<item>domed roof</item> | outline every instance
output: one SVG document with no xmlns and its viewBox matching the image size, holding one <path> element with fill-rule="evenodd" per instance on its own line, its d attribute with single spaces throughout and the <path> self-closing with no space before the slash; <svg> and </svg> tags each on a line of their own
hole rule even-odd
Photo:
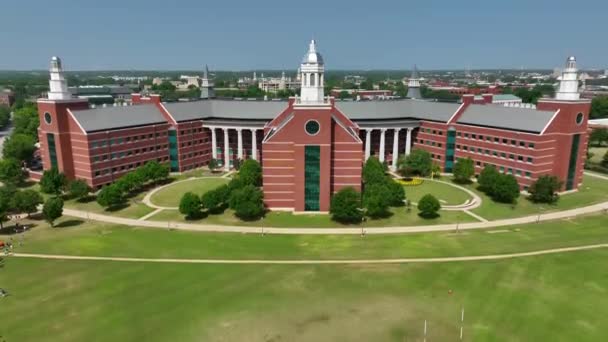
<svg viewBox="0 0 608 342">
<path fill-rule="evenodd" d="M 302 61 L 302 64 L 316 64 L 323 65 L 324 63 L 322 55 L 316 51 L 316 44 L 315 40 L 311 40 L 311 42 L 309 46 L 309 50 L 304 57 Z"/>
<path fill-rule="evenodd" d="M 574 56 L 570 56 L 568 59 L 568 61 L 576 61 L 576 58 Z"/>
</svg>

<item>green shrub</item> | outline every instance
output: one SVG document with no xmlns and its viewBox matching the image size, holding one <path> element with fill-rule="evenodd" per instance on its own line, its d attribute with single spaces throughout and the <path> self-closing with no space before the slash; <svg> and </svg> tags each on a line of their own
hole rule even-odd
<svg viewBox="0 0 608 342">
<path fill-rule="evenodd" d="M 330 211 L 333 220 L 343 223 L 357 223 L 361 222 L 363 215 L 361 209 L 361 194 L 351 187 L 347 187 L 341 189 L 332 196 L 330 206 Z"/>
<path fill-rule="evenodd" d="M 62 199 L 58 197 L 51 197 L 44 203 L 43 208 L 43 214 L 47 223 L 48 221 L 52 228 L 54 225 L 54 221 L 58 218 L 62 216 L 63 208 L 64 203 Z"/>
<path fill-rule="evenodd" d="M 453 170 L 454 181 L 461 184 L 467 184 L 471 182 L 471 178 L 475 175 L 474 163 L 471 158 L 459 158 L 454 165 Z"/>
<path fill-rule="evenodd" d="M 536 203 L 555 203 L 559 197 L 558 192 L 562 185 L 562 184 L 556 176 L 542 175 L 529 187 L 528 191 L 530 194 L 529 199 Z"/>
<path fill-rule="evenodd" d="M 201 211 L 201 201 L 197 195 L 191 192 L 187 192 L 183 194 L 183 195 L 180 201 L 179 208 L 180 213 L 184 214 L 188 219 L 192 219 L 200 217 Z"/>
<path fill-rule="evenodd" d="M 441 206 L 440 202 L 434 196 L 430 194 L 426 194 L 419 200 L 418 205 L 418 210 L 420 211 L 419 215 L 424 218 L 434 218 L 438 216 L 438 211 L 440 210 Z"/>
<path fill-rule="evenodd" d="M 257 219 L 263 216 L 265 210 L 263 200 L 263 194 L 260 189 L 252 185 L 247 185 L 239 189 L 232 191 L 230 195 L 230 206 L 235 212 L 236 216 L 243 220 L 252 220 Z"/>
</svg>

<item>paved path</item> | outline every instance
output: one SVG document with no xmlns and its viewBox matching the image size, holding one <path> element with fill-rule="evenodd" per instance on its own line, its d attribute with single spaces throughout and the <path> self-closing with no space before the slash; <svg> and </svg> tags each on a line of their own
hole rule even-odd
<svg viewBox="0 0 608 342">
<path fill-rule="evenodd" d="M 153 221 L 144 221 L 92 213 L 73 209 L 64 209 L 63 214 L 69 216 L 96 221 L 140 227 L 208 232 L 222 232 L 276 234 L 287 234 L 336 235 L 360 235 L 363 231 L 367 234 L 396 234 L 429 232 L 452 231 L 457 229 L 462 230 L 482 229 L 532 223 L 543 221 L 571 218 L 575 216 L 608 211 L 608 201 L 590 206 L 549 213 L 541 214 L 509 219 L 497 220 L 485 222 L 459 223 L 438 225 L 414 226 L 379 227 L 327 228 L 283 228 L 256 226 L 238 226 L 195 224 L 188 223 Z M 258 224 L 263 225 L 263 220 Z"/>
<path fill-rule="evenodd" d="M 608 176 L 592 172 L 586 171 L 584 171 L 584 174 L 589 176 L 606 180 L 608 180 Z"/>
<path fill-rule="evenodd" d="M 437 263 L 454 262 L 496 260 L 517 258 L 562 253 L 596 249 L 608 247 L 608 243 L 582 246 L 551 249 L 518 253 L 474 256 L 450 257 L 422 258 L 367 259 L 335 260 L 283 260 L 243 259 L 183 259 L 161 258 L 106 257 L 42 254 L 18 253 L 11 254 L 12 257 L 25 258 L 67 260 L 106 261 L 131 262 L 168 263 L 209 264 L 286 264 L 295 265 L 324 264 L 393 264 L 416 263 Z"/>
</svg>

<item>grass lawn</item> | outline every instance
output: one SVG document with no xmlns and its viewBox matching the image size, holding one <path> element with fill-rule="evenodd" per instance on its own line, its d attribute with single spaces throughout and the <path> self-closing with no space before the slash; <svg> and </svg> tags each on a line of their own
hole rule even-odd
<svg viewBox="0 0 608 342">
<path fill-rule="evenodd" d="M 520 197 L 516 205 L 497 203 L 493 201 L 484 194 L 476 190 L 476 183 L 468 187 L 479 194 L 483 201 L 481 206 L 471 211 L 488 220 L 494 220 L 525 216 L 570 209 L 589 205 L 605 201 L 608 201 L 608 181 L 588 176 L 584 176 L 583 183 L 577 192 L 561 195 L 556 205 L 536 204 L 527 200 L 524 195 Z"/>
<path fill-rule="evenodd" d="M 141 201 L 145 195 L 145 193 L 141 193 L 134 197 L 128 199 L 125 205 L 114 210 L 107 210 L 98 204 L 95 199 L 85 202 L 80 202 L 73 199 L 65 201 L 65 208 L 87 211 L 93 213 L 129 218 L 140 218 L 155 210 L 142 203 Z"/>
<path fill-rule="evenodd" d="M 152 203 L 160 206 L 169 207 L 179 207 L 179 202 L 183 194 L 190 191 L 200 195 L 221 185 L 229 183 L 229 179 L 222 178 L 216 177 L 218 178 L 205 178 L 188 180 L 172 184 L 156 192 L 151 198 Z"/>
<path fill-rule="evenodd" d="M 602 243 L 608 243 L 608 219 L 606 215 L 599 214 L 570 220 L 563 220 L 485 230 L 472 230 L 459 233 L 451 232 L 423 233 L 396 235 L 338 236 L 312 235 L 270 235 L 230 233 L 206 233 L 160 229 L 127 227 L 119 225 L 91 222 L 65 217 L 58 220 L 57 228 L 51 228 L 43 221 L 35 221 L 35 226 L 25 234 L 13 236 L 16 252 L 82 255 L 184 258 L 269 259 L 345 259 L 368 258 L 429 257 L 498 254 Z M 11 237 L 0 234 L 0 239 L 6 241 Z M 23 245 L 18 244 L 22 239 Z"/>
<path fill-rule="evenodd" d="M 458 205 L 462 204 L 472 197 L 464 191 L 454 186 L 431 180 L 425 179 L 421 185 L 415 186 L 404 186 L 406 193 L 406 198 L 417 203 L 425 194 L 432 194 L 440 201 L 442 205 Z"/>
<path fill-rule="evenodd" d="M 608 147 L 591 147 L 590 146 L 589 151 L 594 154 L 590 160 L 593 163 L 600 164 L 602 161 L 604 156 L 608 151 Z"/>
<path fill-rule="evenodd" d="M 477 220 L 463 212 L 449 211 L 441 211 L 439 217 L 432 219 L 425 219 L 418 216 L 418 211 L 414 206 L 408 214 L 404 206 L 390 209 L 393 214 L 387 218 L 374 220 L 370 219 L 360 225 L 347 225 L 341 224 L 332 220 L 330 215 L 322 214 L 299 214 L 295 215 L 289 212 L 268 212 L 262 220 L 250 221 L 243 221 L 235 217 L 232 210 L 226 210 L 223 214 L 215 215 L 210 215 L 204 218 L 197 220 L 186 220 L 183 215 L 176 210 L 164 210 L 152 216 L 148 220 L 196 223 L 207 224 L 215 224 L 241 226 L 253 226 L 303 228 L 366 227 L 389 226 L 409 226 L 443 224 L 462 222 L 477 222 Z"/>
<path fill-rule="evenodd" d="M 0 272 L 0 283 L 11 295 L 0 299 L 2 315 L 0 334 L 5 341 L 324 341 L 421 341 L 424 321 L 428 321 L 428 341 L 457 341 L 459 333 L 461 307 L 465 308 L 464 341 L 600 341 L 608 339 L 605 320 L 608 315 L 608 274 L 604 272 L 608 249 L 555 255 L 498 261 L 431 264 L 388 265 L 210 265 L 121 263 L 117 262 L 40 260 L 9 258 Z"/>
</svg>

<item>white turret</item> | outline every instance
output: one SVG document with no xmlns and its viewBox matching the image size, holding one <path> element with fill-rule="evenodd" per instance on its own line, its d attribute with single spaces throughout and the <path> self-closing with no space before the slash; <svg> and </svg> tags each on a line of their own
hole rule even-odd
<svg viewBox="0 0 608 342">
<path fill-rule="evenodd" d="M 200 98 L 204 99 L 213 98 L 215 97 L 214 88 L 214 84 L 213 80 L 210 79 L 209 74 L 208 66 L 206 64 L 203 75 L 203 76 L 201 80 L 201 88 L 200 86 L 201 93 Z"/>
<path fill-rule="evenodd" d="M 422 98 L 420 90 L 420 78 L 419 78 L 417 69 L 416 65 L 414 65 L 411 76 L 408 81 L 408 88 L 407 97 L 409 98 L 418 99 Z"/>
<path fill-rule="evenodd" d="M 67 100 L 72 98 L 72 95 L 68 89 L 67 82 L 63 74 L 62 63 L 60 57 L 53 56 L 51 60 L 50 67 L 50 77 L 49 86 L 48 99 L 53 100 Z"/>
<path fill-rule="evenodd" d="M 300 102 L 303 104 L 320 104 L 324 103 L 324 62 L 322 56 L 316 50 L 316 43 L 313 39 L 309 45 L 309 49 L 302 61 L 300 68 L 301 76 L 300 74 L 301 88 Z"/>
<path fill-rule="evenodd" d="M 562 72 L 562 74 L 558 90 L 556 93 L 555 98 L 558 100 L 580 100 L 580 95 L 578 91 L 578 87 L 579 83 L 578 78 L 578 71 L 576 67 L 576 60 L 574 56 L 567 58 L 566 67 Z"/>
</svg>

